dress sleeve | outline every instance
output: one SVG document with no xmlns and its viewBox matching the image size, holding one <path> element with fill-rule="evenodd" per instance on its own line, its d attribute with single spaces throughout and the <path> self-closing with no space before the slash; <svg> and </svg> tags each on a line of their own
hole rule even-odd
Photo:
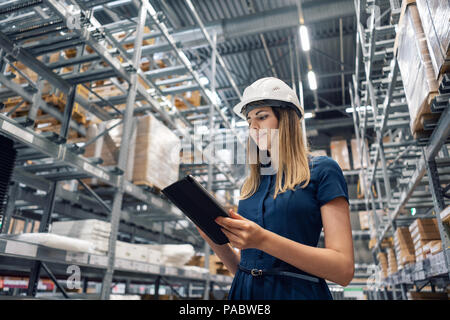
<svg viewBox="0 0 450 320">
<path fill-rule="evenodd" d="M 319 175 L 319 181 L 317 193 L 317 197 L 320 207 L 332 200 L 339 197 L 344 197 L 349 204 L 348 189 L 347 184 L 341 168 L 339 166 L 336 161 L 328 157 L 321 165 L 321 169 Z"/>
</svg>

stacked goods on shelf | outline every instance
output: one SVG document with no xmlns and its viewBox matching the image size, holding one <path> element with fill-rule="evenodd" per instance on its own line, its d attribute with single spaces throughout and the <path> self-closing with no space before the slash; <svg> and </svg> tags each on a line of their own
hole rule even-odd
<svg viewBox="0 0 450 320">
<path fill-rule="evenodd" d="M 155 264 L 161 264 L 161 252 L 148 247 L 147 245 L 141 244 L 136 244 L 125 242 L 120 241 L 116 241 L 116 258 L 119 258 L 133 260 Z"/>
<path fill-rule="evenodd" d="M 388 275 L 391 275 L 397 272 L 398 271 L 396 258 L 395 255 L 393 248 L 389 248 L 387 249 L 388 255 L 387 253 L 388 261 Z"/>
<path fill-rule="evenodd" d="M 317 156 L 327 156 L 327 154 L 326 150 L 325 150 L 319 149 L 321 150 L 315 150 L 311 152 L 311 155 L 316 157 Z"/>
<path fill-rule="evenodd" d="M 350 165 L 349 154 L 346 140 L 336 140 L 330 142 L 331 156 L 334 160 L 338 163 L 342 170 L 350 170 Z"/>
<path fill-rule="evenodd" d="M 179 267 L 182 267 L 194 256 L 195 252 L 193 246 L 188 244 L 178 244 L 180 245 L 170 244 L 161 245 L 153 244 L 142 244 L 141 246 L 145 247 L 153 251 L 156 251 L 160 253 L 160 258 L 161 264 Z"/>
<path fill-rule="evenodd" d="M 109 131 L 94 142 L 86 146 L 85 152 L 84 156 L 88 158 L 94 157 L 97 158 L 101 158 L 103 161 L 102 165 L 107 166 L 116 166 L 118 162 L 119 150 L 122 142 L 123 124 L 117 124 L 122 120 L 118 119 L 112 119 L 114 120 L 105 121 L 98 124 L 90 124 L 87 129 L 87 141 L 97 136 L 104 131 L 109 129 Z M 135 129 L 131 137 L 128 142 L 128 152 L 127 167 L 124 174 L 125 179 L 131 180 L 133 169 L 135 150 Z M 85 182 L 92 185 L 96 185 L 98 183 L 97 179 L 86 179 Z"/>
<path fill-rule="evenodd" d="M 39 233 L 24 233 L 14 236 L 13 239 L 16 240 L 26 242 L 63 250 L 70 251 L 92 253 L 96 253 L 94 245 L 91 241 L 86 240 L 82 239 L 78 239 L 74 237 L 65 236 L 57 234 L 41 232 Z"/>
<path fill-rule="evenodd" d="M 442 223 L 446 224 L 450 226 L 450 206 L 447 206 L 440 214 L 440 216 Z"/>
<path fill-rule="evenodd" d="M 218 257 L 218 256 L 214 254 L 215 255 L 210 255 L 209 260 L 209 270 L 210 274 L 216 274 L 231 275 L 231 274 Z M 203 268 L 205 267 L 205 256 L 203 255 L 194 255 L 189 261 L 186 265 L 193 266 L 195 266 Z"/>
<path fill-rule="evenodd" d="M 361 229 L 362 230 L 369 230 L 369 215 L 368 211 L 359 211 L 359 218 Z"/>
<path fill-rule="evenodd" d="M 368 218 L 368 222 L 370 233 L 369 249 L 371 249 L 376 245 L 377 239 L 377 230 L 375 226 L 375 223 L 373 211 L 369 211 L 367 212 Z M 388 237 L 390 238 L 384 238 L 381 243 L 381 247 L 384 248 L 391 247 L 392 245 L 392 237 Z M 386 216 L 386 212 L 383 210 L 376 210 L 376 214 L 378 221 L 383 221 L 384 217 Z"/>
<path fill-rule="evenodd" d="M 411 121 L 410 120 L 411 132 L 415 135 L 423 130 L 423 120 L 432 117 L 430 106 L 431 99 L 435 96 L 438 90 L 438 83 L 435 77 L 429 51 L 427 47 L 426 39 L 417 8 L 416 3 L 407 4 L 408 1 L 403 1 L 402 15 L 399 22 L 399 28 L 397 34 L 396 45 L 398 49 L 396 54 L 408 104 Z"/>
<path fill-rule="evenodd" d="M 444 292 L 422 292 L 410 291 L 407 293 L 408 299 L 409 300 L 447 300 L 450 298 L 449 297 L 448 293 Z"/>
<path fill-rule="evenodd" d="M 111 223 L 94 219 L 86 219 L 88 220 L 62 221 L 53 222 L 51 228 L 51 233 L 84 240 L 91 242 L 94 247 L 94 253 L 103 255 L 107 255 L 111 230 Z"/>
<path fill-rule="evenodd" d="M 431 255 L 435 255 L 442 251 L 442 241 L 440 240 L 434 240 L 436 241 L 431 241 L 430 247 L 430 251 Z"/>
<path fill-rule="evenodd" d="M 361 169 L 361 155 L 359 151 L 357 143 L 357 139 L 351 139 L 351 148 L 353 164 L 353 170 L 357 170 Z M 367 157 L 363 157 L 363 168 L 367 168 Z M 368 144 L 368 140 L 366 139 L 365 138 L 365 142 L 367 150 L 369 150 Z M 360 151 L 364 152 L 364 149 Z"/>
<path fill-rule="evenodd" d="M 26 225 L 25 220 L 21 219 L 11 218 L 9 226 L 8 234 L 16 234 L 27 233 L 38 232 L 40 223 L 39 221 L 34 221 L 34 224 L 29 221 Z"/>
<path fill-rule="evenodd" d="M 442 250 L 442 241 L 440 240 L 433 240 L 424 244 L 423 248 L 422 249 L 422 254 L 427 258 L 431 257 L 431 256 L 436 254 Z"/>
<path fill-rule="evenodd" d="M 414 263 L 415 261 L 415 255 L 414 244 L 408 227 L 400 227 L 395 230 L 394 237 L 394 241 L 396 256 L 398 264 L 399 269 L 407 264 Z"/>
<path fill-rule="evenodd" d="M 387 277 L 388 275 L 388 263 L 386 253 L 382 252 L 378 252 L 377 257 L 381 270 L 381 274 L 383 279 Z"/>
<path fill-rule="evenodd" d="M 435 240 L 440 240 L 440 236 L 437 224 L 436 217 L 431 219 L 417 219 L 409 226 L 409 230 L 411 234 L 413 241 L 415 250 L 416 262 L 422 260 L 426 258 L 426 252 L 424 252 L 424 246 L 429 242 Z M 425 248 L 428 250 L 428 246 Z"/>
<path fill-rule="evenodd" d="M 228 276 L 232 276 L 232 274 L 220 260 L 216 262 L 216 274 L 218 274 Z"/>
<path fill-rule="evenodd" d="M 427 46 L 429 51 L 435 77 L 435 79 L 438 79 L 440 75 L 449 71 L 450 69 L 450 57 L 449 53 L 450 37 L 450 1 L 434 0 L 416 0 L 416 3 L 422 25 L 426 38 Z"/>
<path fill-rule="evenodd" d="M 140 185 L 145 185 L 162 189 L 178 180 L 179 176 L 179 170 L 181 142 L 178 136 L 152 115 L 137 118 L 137 128 L 133 176 L 133 183 Z"/>
</svg>

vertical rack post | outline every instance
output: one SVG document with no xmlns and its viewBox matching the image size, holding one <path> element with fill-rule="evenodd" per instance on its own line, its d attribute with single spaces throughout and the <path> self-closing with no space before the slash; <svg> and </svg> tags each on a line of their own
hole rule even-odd
<svg viewBox="0 0 450 320">
<path fill-rule="evenodd" d="M 126 173 L 128 156 L 129 144 L 124 142 L 129 142 L 133 128 L 133 115 L 138 83 L 139 85 L 137 71 L 140 66 L 142 42 L 143 40 L 143 33 L 147 15 L 147 7 L 142 5 L 139 10 L 136 28 L 136 34 L 134 44 L 134 48 L 132 60 L 132 67 L 133 69 L 131 73 L 128 93 L 123 121 L 123 127 L 122 142 L 119 153 L 118 162 L 119 169 Z M 115 256 L 115 249 L 119 226 L 122 207 L 122 203 L 124 191 L 125 174 L 120 177 L 118 189 L 115 192 L 112 209 L 110 216 L 111 228 L 111 232 L 109 241 L 108 260 L 107 269 L 104 276 L 101 293 L 101 299 L 105 300 L 109 299 L 111 289 L 111 285 L 113 277 Z M 142 0 L 146 2 L 147 0 Z"/>
</svg>

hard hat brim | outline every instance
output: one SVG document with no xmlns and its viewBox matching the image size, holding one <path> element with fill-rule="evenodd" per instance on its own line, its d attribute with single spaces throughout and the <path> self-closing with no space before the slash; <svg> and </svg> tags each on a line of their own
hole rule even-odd
<svg viewBox="0 0 450 320">
<path fill-rule="evenodd" d="M 275 99 L 270 99 L 252 98 L 254 99 L 250 99 L 243 101 L 242 101 L 236 105 L 233 109 L 234 112 L 241 118 L 245 120 L 247 120 L 245 115 L 243 112 L 244 107 L 249 104 L 254 102 L 266 100 L 275 100 Z M 286 105 L 284 106 L 275 106 L 273 107 L 284 108 L 288 108 L 292 109 L 296 112 L 300 119 L 303 117 L 303 110 L 294 104 L 290 101 L 283 100 L 279 99 L 276 99 L 276 101 L 278 101 L 286 103 Z"/>
</svg>

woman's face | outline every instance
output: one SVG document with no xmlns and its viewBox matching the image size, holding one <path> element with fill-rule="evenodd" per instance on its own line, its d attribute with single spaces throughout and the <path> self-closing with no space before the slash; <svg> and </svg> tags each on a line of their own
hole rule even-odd
<svg viewBox="0 0 450 320">
<path fill-rule="evenodd" d="M 250 136 L 258 146 L 260 150 L 270 150 L 272 144 L 272 140 L 275 135 L 276 131 L 270 129 L 278 129 L 278 120 L 273 111 L 272 107 L 268 106 L 264 106 L 253 109 L 247 115 L 247 121 L 249 125 L 250 132 Z"/>
</svg>

